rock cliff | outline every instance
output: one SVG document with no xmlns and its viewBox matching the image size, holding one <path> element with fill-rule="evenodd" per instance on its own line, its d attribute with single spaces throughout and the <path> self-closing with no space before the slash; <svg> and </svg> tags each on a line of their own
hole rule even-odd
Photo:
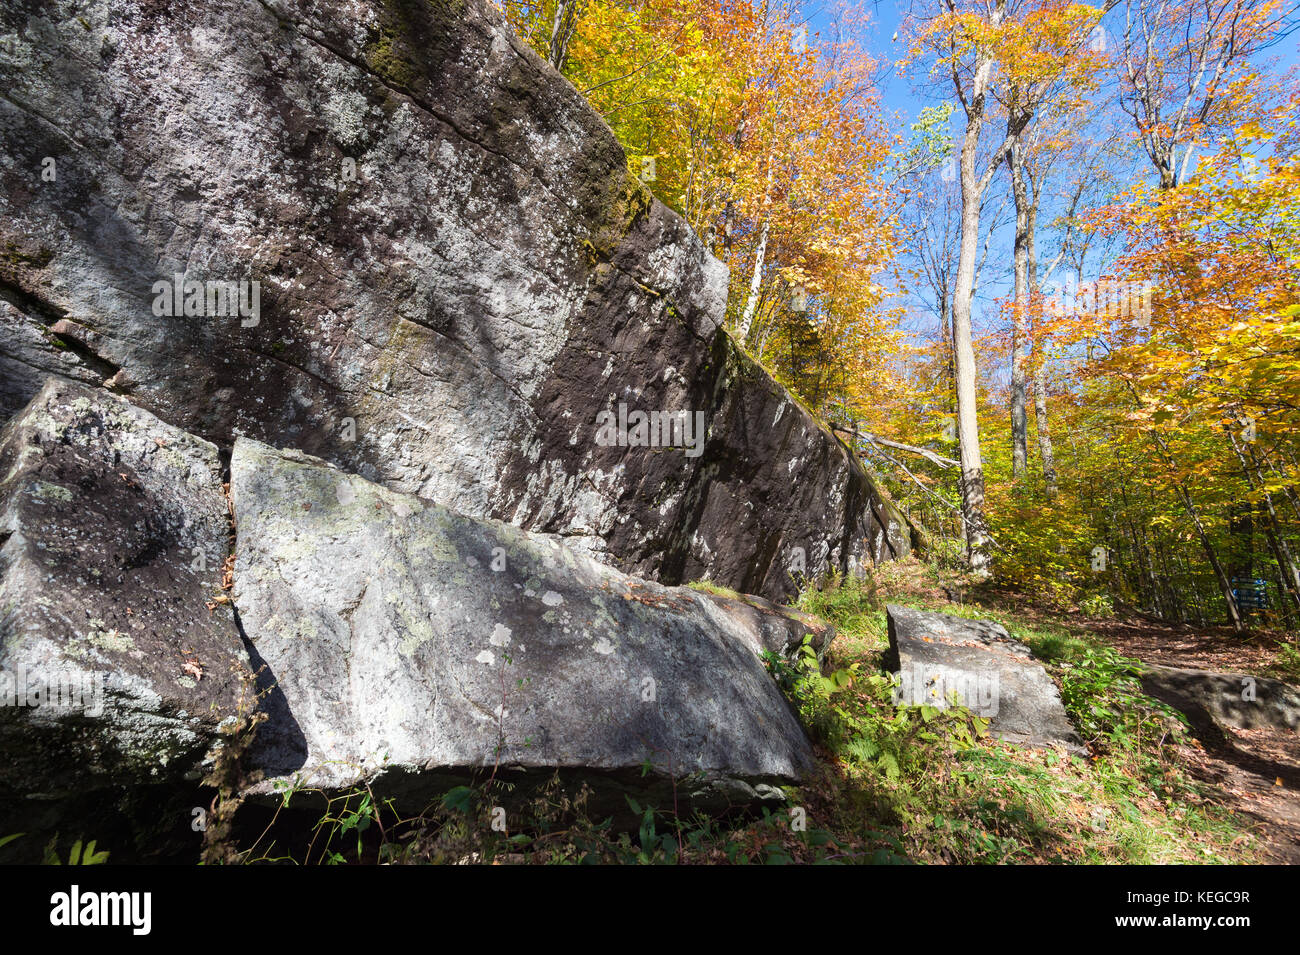
<svg viewBox="0 0 1300 955">
<path fill-rule="evenodd" d="M 228 450 L 238 436 L 302 450 L 372 480 L 474 517 L 498 519 L 549 535 L 626 572 L 671 584 L 699 578 L 776 599 L 793 593 L 795 574 L 843 571 L 908 550 L 908 528 L 841 443 L 735 346 L 722 328 L 728 274 L 684 224 L 630 176 L 619 143 L 574 88 L 524 46 L 482 0 L 172 0 L 60 0 L 6 5 L 0 16 L 0 386 L 0 419 L 23 407 L 50 376 L 110 388 L 185 431 Z M 680 418 L 685 430 L 636 428 L 638 413 Z M 605 411 L 629 426 L 602 441 L 598 421 Z"/>
</svg>

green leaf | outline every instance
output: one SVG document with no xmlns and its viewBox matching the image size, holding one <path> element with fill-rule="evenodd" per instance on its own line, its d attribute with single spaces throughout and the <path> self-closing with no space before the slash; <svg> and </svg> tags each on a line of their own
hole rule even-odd
<svg viewBox="0 0 1300 955">
<path fill-rule="evenodd" d="M 468 786 L 458 786 L 447 792 L 442 799 L 442 806 L 449 810 L 467 813 L 472 811 L 474 799 L 474 791 Z"/>
<path fill-rule="evenodd" d="M 654 817 L 655 811 L 651 808 L 647 807 L 644 813 L 639 834 L 639 840 L 642 847 L 652 847 L 655 841 L 655 828 Z"/>
<path fill-rule="evenodd" d="M 95 865 L 104 863 L 108 858 L 110 853 L 106 850 L 95 852 L 96 840 L 91 840 L 86 846 L 82 855 L 82 865 Z"/>
<path fill-rule="evenodd" d="M 878 762 L 885 773 L 887 778 L 892 779 L 897 779 L 900 775 L 900 767 L 897 759 L 893 753 L 885 752 L 880 755 Z"/>
</svg>

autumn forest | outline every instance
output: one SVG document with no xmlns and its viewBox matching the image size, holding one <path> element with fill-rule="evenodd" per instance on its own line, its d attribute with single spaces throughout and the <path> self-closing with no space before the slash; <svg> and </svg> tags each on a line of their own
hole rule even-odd
<svg viewBox="0 0 1300 955">
<path fill-rule="evenodd" d="M 891 892 L 917 885 L 965 944 L 996 905 L 1041 934 L 1136 927 L 1244 928 L 1289 904 L 1285 879 L 1183 867 L 1300 864 L 1300 0 L 64 0 L 0 5 L 0 865 L 49 865 L 7 896 L 18 922 L 192 938 L 194 893 L 175 867 L 248 866 L 280 902 L 301 865 L 884 865 Z M 123 892 L 120 865 L 169 865 L 157 878 Z M 921 866 L 1007 866 L 979 882 Z M 391 879 L 353 900 L 395 912 Z M 1072 866 L 1067 877 L 1010 866 Z"/>
<path fill-rule="evenodd" d="M 902 11 L 890 42 L 881 44 L 875 10 L 711 0 L 506 4 L 515 29 L 581 90 L 614 130 L 645 186 L 686 219 L 731 271 L 728 317 L 732 336 L 856 448 L 928 537 L 933 551 L 979 577 L 992 576 L 1062 605 L 1138 607 L 1169 620 L 1294 627 L 1300 616 L 1300 303 L 1300 140 L 1293 7 L 1270 0 L 1110 0 L 1100 7 L 1056 0 L 917 3 Z M 883 104 L 885 86 L 909 94 L 899 109 Z"/>
</svg>

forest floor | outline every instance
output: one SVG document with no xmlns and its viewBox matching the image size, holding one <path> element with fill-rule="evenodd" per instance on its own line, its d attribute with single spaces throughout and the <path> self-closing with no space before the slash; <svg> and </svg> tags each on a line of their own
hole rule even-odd
<svg viewBox="0 0 1300 955">
<path fill-rule="evenodd" d="M 1282 662 L 1293 655 L 1282 652 L 1283 635 L 1267 632 L 1239 635 L 1229 627 L 1166 623 L 1135 612 L 1102 618 L 1049 610 L 1017 593 L 993 588 L 970 588 L 960 579 L 917 566 L 905 571 L 901 566 L 884 587 L 891 593 L 963 605 L 973 598 L 978 604 L 1010 612 L 1032 626 L 1059 627 L 1071 633 L 1109 645 L 1123 655 L 1152 664 L 1278 678 L 1300 685 L 1294 665 Z M 1241 827 L 1255 836 L 1262 861 L 1283 864 L 1300 864 L 1300 740 L 1294 732 L 1268 728 L 1246 729 L 1193 722 L 1194 737 L 1173 747 L 1193 778 L 1204 785 L 1223 809 L 1249 822 Z"/>
<path fill-rule="evenodd" d="M 1300 865 L 1300 741 L 1294 732 L 1268 728 L 1246 729 L 1195 724 L 1197 739 L 1181 753 L 1194 777 L 1222 793 L 1222 805 L 1259 822 L 1252 828 L 1268 861 Z M 1203 628 L 1154 622 L 1137 616 L 1126 619 L 1086 620 L 1087 629 L 1125 655 L 1154 664 L 1256 675 L 1272 675 L 1277 641 L 1265 635 L 1242 637 L 1227 627 Z"/>
</svg>

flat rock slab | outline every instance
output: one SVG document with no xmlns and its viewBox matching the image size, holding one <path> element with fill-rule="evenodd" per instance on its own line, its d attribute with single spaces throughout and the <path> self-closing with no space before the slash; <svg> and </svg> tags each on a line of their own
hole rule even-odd
<svg viewBox="0 0 1300 955">
<path fill-rule="evenodd" d="M 759 657 L 763 651 L 788 652 L 810 634 L 818 644 L 829 634 L 772 607 L 634 579 L 546 539 L 500 523 L 472 519 L 336 469 L 315 458 L 241 438 L 232 453 L 232 492 L 237 522 L 236 607 L 269 687 L 269 720 L 259 731 L 253 759 L 267 774 L 262 791 L 287 782 L 305 788 L 342 789 L 376 778 L 408 788 L 461 771 L 580 770 L 589 774 L 637 774 L 649 763 L 658 778 L 692 776 L 681 788 L 692 800 L 742 802 L 781 797 L 771 784 L 798 780 L 813 764 L 812 747 Z"/>
<path fill-rule="evenodd" d="M 911 705 L 949 706 L 954 692 L 959 702 L 978 715 L 990 717 L 989 733 L 1003 740 L 1030 746 L 1060 745 L 1074 752 L 1085 753 L 1082 741 L 1067 718 L 1057 687 L 1025 646 L 1012 639 L 1003 626 L 989 620 L 970 620 L 945 614 L 891 605 L 886 607 L 890 645 L 884 661 L 886 669 L 900 675 L 899 701 Z"/>
<path fill-rule="evenodd" d="M 228 599 L 222 597 L 223 563 L 230 550 L 230 526 L 216 447 L 167 425 L 109 392 L 63 381 L 47 385 L 0 433 L 0 785 L 29 798 L 53 798 L 103 787 L 176 781 L 196 776 L 221 721 L 237 710 L 247 660 Z"/>
<path fill-rule="evenodd" d="M 1194 719 L 1208 715 L 1220 724 L 1245 729 L 1266 727 L 1295 731 L 1300 730 L 1300 689 L 1278 680 L 1240 674 L 1147 665 L 1141 677 L 1142 686 L 1146 693 L 1169 704 Z"/>
</svg>

